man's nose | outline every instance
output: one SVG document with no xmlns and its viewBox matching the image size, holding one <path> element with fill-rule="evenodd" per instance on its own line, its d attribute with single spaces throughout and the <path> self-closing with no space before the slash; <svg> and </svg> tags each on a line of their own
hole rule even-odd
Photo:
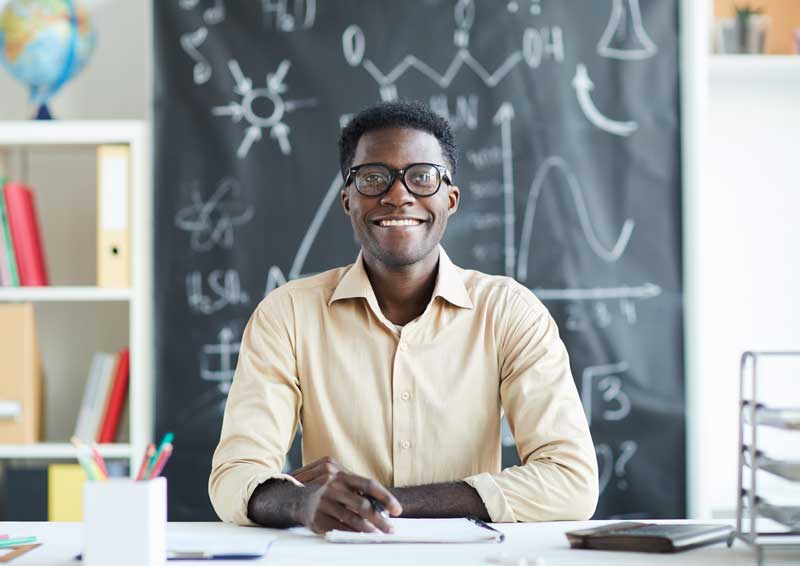
<svg viewBox="0 0 800 566">
<path fill-rule="evenodd" d="M 391 205 L 397 207 L 402 206 L 406 204 L 410 204 L 414 202 L 414 196 L 405 186 L 399 176 L 396 176 L 386 193 L 383 194 L 381 198 L 381 204 Z"/>
</svg>

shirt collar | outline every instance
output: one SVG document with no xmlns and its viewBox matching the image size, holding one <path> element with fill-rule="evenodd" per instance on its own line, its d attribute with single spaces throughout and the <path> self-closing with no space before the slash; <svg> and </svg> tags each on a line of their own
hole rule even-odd
<svg viewBox="0 0 800 566">
<path fill-rule="evenodd" d="M 456 306 L 469 309 L 473 308 L 473 304 L 466 289 L 458 267 L 454 265 L 443 248 L 439 244 L 439 263 L 436 284 L 432 295 L 432 299 L 439 296 Z M 329 306 L 336 301 L 341 299 L 356 298 L 375 299 L 375 295 L 364 267 L 363 260 L 363 252 L 359 252 L 357 259 L 343 275 L 333 293 L 328 303 Z"/>
</svg>

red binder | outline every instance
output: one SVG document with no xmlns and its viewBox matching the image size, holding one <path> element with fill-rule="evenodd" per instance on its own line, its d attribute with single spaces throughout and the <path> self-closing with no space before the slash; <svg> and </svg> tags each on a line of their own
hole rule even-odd
<svg viewBox="0 0 800 566">
<path fill-rule="evenodd" d="M 30 188 L 21 183 L 13 182 L 8 182 L 4 185 L 3 190 L 12 242 L 17 264 L 21 286 L 45 286 L 49 284 L 40 232 L 36 214 L 35 204 L 33 194 Z"/>
<path fill-rule="evenodd" d="M 127 348 L 120 351 L 117 366 L 115 371 L 113 384 L 106 407 L 101 429 L 97 439 L 98 443 L 110 443 L 114 441 L 128 388 L 129 374 L 129 351 Z"/>
</svg>

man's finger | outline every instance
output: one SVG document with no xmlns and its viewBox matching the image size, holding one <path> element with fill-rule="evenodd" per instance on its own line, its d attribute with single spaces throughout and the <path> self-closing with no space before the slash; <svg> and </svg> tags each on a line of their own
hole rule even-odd
<svg viewBox="0 0 800 566">
<path fill-rule="evenodd" d="M 387 516 L 378 511 L 367 498 L 346 489 L 333 489 L 330 495 L 344 505 L 353 512 L 359 515 L 384 532 L 390 533 L 395 531 Z"/>
<path fill-rule="evenodd" d="M 325 498 L 320 502 L 319 511 L 332 517 L 344 525 L 357 532 L 378 532 L 379 529 L 370 522 L 352 511 L 337 501 Z"/>
<path fill-rule="evenodd" d="M 383 505 L 387 512 L 394 516 L 399 516 L 402 512 L 402 507 L 395 497 L 382 485 L 377 481 L 352 474 L 338 474 L 337 479 L 346 485 L 353 491 L 374 497 L 377 501 Z"/>
</svg>

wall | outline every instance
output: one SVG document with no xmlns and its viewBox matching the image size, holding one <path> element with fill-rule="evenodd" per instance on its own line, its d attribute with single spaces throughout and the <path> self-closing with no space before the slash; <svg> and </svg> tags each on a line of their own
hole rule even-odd
<svg viewBox="0 0 800 566">
<path fill-rule="evenodd" d="M 702 475 L 699 510 L 722 516 L 735 507 L 737 420 L 739 357 L 744 350 L 800 349 L 800 223 L 796 222 L 800 203 L 800 168 L 797 161 L 798 133 L 800 129 L 800 57 L 795 60 L 773 61 L 712 61 L 707 108 L 704 183 L 699 196 L 698 240 L 684 245 L 699 246 L 695 253 L 702 258 L 694 273 L 687 274 L 696 290 L 699 327 L 694 329 L 703 346 L 697 353 L 698 372 L 692 377 L 704 400 L 697 416 L 701 425 L 700 467 Z M 783 382 L 778 393 L 774 385 L 765 390 L 782 404 L 800 406 L 800 367 L 795 365 L 795 379 Z"/>
</svg>

